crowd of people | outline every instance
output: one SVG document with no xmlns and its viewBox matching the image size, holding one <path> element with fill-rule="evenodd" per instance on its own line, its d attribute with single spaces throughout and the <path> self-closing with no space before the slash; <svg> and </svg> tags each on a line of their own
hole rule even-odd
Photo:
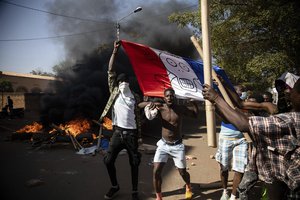
<svg viewBox="0 0 300 200">
<path fill-rule="evenodd" d="M 203 98 L 213 103 L 217 112 L 223 119 L 219 136 L 218 148 L 215 157 L 220 167 L 220 177 L 223 189 L 220 200 L 248 199 L 248 193 L 258 180 L 263 181 L 265 190 L 269 200 L 287 200 L 300 199 L 300 78 L 292 73 L 285 73 L 274 82 L 278 93 L 278 101 L 275 100 L 269 90 L 261 94 L 247 91 L 244 86 L 238 85 L 233 88 L 221 78 L 219 78 L 234 105 L 233 109 L 214 88 L 205 84 L 203 88 Z M 191 184 L 190 175 L 186 169 L 185 148 L 182 139 L 181 125 L 182 117 L 196 117 L 198 113 L 198 107 L 195 101 L 190 101 L 185 105 L 177 104 L 175 92 L 172 88 L 165 88 L 163 101 L 140 101 L 140 99 L 129 86 L 129 80 L 126 74 L 117 75 L 114 66 L 115 57 L 121 44 L 115 41 L 113 52 L 110 59 L 108 71 L 108 84 L 111 95 L 99 121 L 112 110 L 113 133 L 110 142 L 110 146 L 104 157 L 104 161 L 111 181 L 111 187 L 103 198 L 112 200 L 120 189 L 116 174 L 115 161 L 120 151 L 126 148 L 129 158 L 129 163 L 131 167 L 132 195 L 132 200 L 139 200 L 138 188 L 139 166 L 141 159 L 141 155 L 138 150 L 138 145 L 142 142 L 141 135 L 141 109 L 149 121 L 159 116 L 162 123 L 161 139 L 157 142 L 157 146 L 153 162 L 153 186 L 156 193 L 156 200 L 163 200 L 161 188 L 162 184 L 162 170 L 169 157 L 173 159 L 175 165 L 186 186 L 185 199 L 191 199 L 193 194 Z M 227 188 L 228 174 L 231 169 L 234 173 L 233 184 L 230 195 Z M 250 141 L 245 138 L 244 133 L 249 133 Z"/>
</svg>

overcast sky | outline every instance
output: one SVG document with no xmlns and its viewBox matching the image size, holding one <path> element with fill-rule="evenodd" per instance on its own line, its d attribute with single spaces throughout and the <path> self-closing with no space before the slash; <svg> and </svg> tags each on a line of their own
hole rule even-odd
<svg viewBox="0 0 300 200">
<path fill-rule="evenodd" d="M 53 28 L 50 24 L 49 20 L 52 15 L 34 10 L 35 9 L 47 11 L 49 8 L 49 4 L 47 8 L 47 3 L 53 3 L 55 0 L 7 0 L 11 3 L 6 3 L 0 0 L 0 71 L 6 71 L 22 73 L 29 73 L 33 70 L 41 70 L 45 72 L 52 72 L 52 67 L 65 59 L 66 54 L 64 48 L 64 38 L 38 39 L 36 38 L 44 38 L 67 34 L 69 33 L 55 33 Z M 144 3 L 144 1 L 133 0 L 136 4 L 140 3 Z M 34 8 L 33 9 L 23 8 L 22 5 L 26 7 Z M 190 0 L 193 4 L 198 3 Z M 128 8 L 128 4 L 123 6 Z M 15 3 L 19 5 L 11 5 Z M 105 0 L 101 3 L 107 2 Z M 120 13 L 122 17 L 124 14 Z M 57 3 L 60 0 L 56 0 Z"/>
</svg>

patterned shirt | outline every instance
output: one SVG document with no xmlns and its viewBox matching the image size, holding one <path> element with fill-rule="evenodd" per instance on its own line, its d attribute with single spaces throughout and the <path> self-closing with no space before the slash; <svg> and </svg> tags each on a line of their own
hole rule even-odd
<svg viewBox="0 0 300 200">
<path fill-rule="evenodd" d="M 292 191 L 300 187 L 300 112 L 290 112 L 288 113 L 278 114 L 273 116 L 267 117 L 254 116 L 249 118 L 250 132 L 253 138 L 253 142 L 256 147 L 257 152 L 256 157 L 256 162 L 259 178 L 267 183 L 272 183 L 276 179 L 285 182 Z"/>
</svg>

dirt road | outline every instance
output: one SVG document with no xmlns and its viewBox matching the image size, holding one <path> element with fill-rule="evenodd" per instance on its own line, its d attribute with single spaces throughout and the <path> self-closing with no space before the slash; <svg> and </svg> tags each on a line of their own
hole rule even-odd
<svg viewBox="0 0 300 200">
<path fill-rule="evenodd" d="M 14 120 L 1 119 L 0 124 L 0 136 L 1 178 L 1 186 L 2 190 L 1 195 L 2 200 L 22 200 L 26 199 L 35 200 L 51 200 L 55 199 L 72 200 L 96 200 L 103 199 L 104 195 L 110 187 L 110 182 L 104 165 L 102 161 L 103 157 L 99 154 L 94 156 L 90 155 L 78 155 L 71 144 L 66 143 L 54 145 L 39 149 L 33 148 L 29 141 L 10 141 L 6 138 L 11 134 L 13 130 L 17 130 L 35 119 L 27 114 L 25 119 L 12 119 Z M 209 157 L 215 154 L 216 149 L 207 146 L 205 127 L 194 127 L 187 127 L 184 142 L 186 146 L 186 154 L 194 157 L 197 159 L 188 160 L 188 170 L 191 175 L 191 181 L 193 186 L 194 198 L 200 200 L 219 199 L 222 191 L 219 186 L 219 170 L 216 161 Z M 177 200 L 184 199 L 184 183 L 170 159 L 163 172 L 163 195 L 165 200 Z M 153 156 L 153 151 L 142 151 L 143 156 L 140 171 L 139 187 L 141 199 L 148 200 L 156 199 L 154 194 L 152 184 L 152 167 L 151 163 Z M 119 182 L 121 189 L 115 200 L 125 200 L 130 199 L 131 184 L 130 181 L 130 172 L 127 154 L 119 156 L 116 163 Z M 157 138 L 144 136 L 145 147 L 149 149 L 154 149 Z"/>
</svg>

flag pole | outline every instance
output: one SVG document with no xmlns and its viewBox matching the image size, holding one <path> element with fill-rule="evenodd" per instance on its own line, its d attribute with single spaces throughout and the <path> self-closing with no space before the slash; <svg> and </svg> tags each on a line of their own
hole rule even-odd
<svg viewBox="0 0 300 200">
<path fill-rule="evenodd" d="M 208 4 L 208 0 L 201 0 L 201 26 L 202 30 L 203 52 L 204 74 L 204 83 L 205 83 L 211 86 L 212 84 L 212 69 L 210 41 L 209 28 L 209 17 L 208 15 L 209 11 Z M 215 116 L 214 107 L 210 101 L 205 100 L 206 119 L 207 131 L 207 138 L 208 146 L 211 147 L 216 147 L 216 135 Z"/>
</svg>

